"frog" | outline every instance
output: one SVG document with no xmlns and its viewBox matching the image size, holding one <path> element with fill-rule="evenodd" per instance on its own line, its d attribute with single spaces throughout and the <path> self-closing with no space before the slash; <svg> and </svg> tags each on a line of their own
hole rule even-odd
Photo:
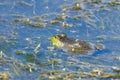
<svg viewBox="0 0 120 80">
<path fill-rule="evenodd" d="M 57 49 L 61 49 L 66 52 L 77 54 L 90 54 L 93 52 L 90 52 L 94 50 L 93 44 L 89 42 L 83 41 L 85 40 L 76 39 L 68 37 L 65 33 L 63 33 L 61 34 L 52 36 L 51 39 L 52 45 Z"/>
</svg>

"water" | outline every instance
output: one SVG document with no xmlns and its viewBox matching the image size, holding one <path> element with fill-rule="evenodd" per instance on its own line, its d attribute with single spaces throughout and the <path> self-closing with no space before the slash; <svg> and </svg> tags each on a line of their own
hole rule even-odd
<svg viewBox="0 0 120 80">
<path fill-rule="evenodd" d="M 101 74 L 99 71 L 103 71 L 104 74 L 115 74 L 114 70 L 110 69 L 115 66 L 119 68 L 120 64 L 120 49 L 119 51 L 120 45 L 120 22 L 119 24 L 120 18 L 120 1 L 114 0 L 110 0 L 106 1 L 104 0 L 100 0 L 97 2 L 93 2 L 97 0 L 70 0 L 72 1 L 66 0 L 50 0 L 52 1 L 46 0 L 42 1 L 38 0 L 3 0 L 5 1 L 0 0 L 0 54 L 2 54 L 0 65 L 0 75 L 1 77 L 1 72 L 6 73 L 10 76 L 10 80 L 22 79 L 37 80 L 46 80 L 51 79 L 60 80 L 67 79 L 74 80 L 83 79 L 87 80 L 92 79 L 97 79 L 101 78 Z M 50 40 L 51 36 L 62 33 L 66 33 L 70 37 L 76 39 L 81 39 L 94 44 L 103 44 L 106 48 L 103 50 L 99 50 L 95 49 L 94 55 L 77 55 L 66 52 L 59 50 L 54 49 L 50 51 L 52 44 Z M 96 74 L 95 77 L 91 77 L 87 73 L 84 78 L 82 72 L 91 73 L 91 75 L 93 70 L 99 70 L 98 73 L 100 74 Z M 81 10 L 74 10 L 75 4 L 76 2 L 80 3 Z M 52 23 L 53 20 L 57 21 L 56 23 Z M 64 19 L 60 20 L 62 16 Z M 69 25 L 63 25 L 64 23 Z M 21 50 L 21 53 L 17 52 Z M 56 16 L 58 18 L 55 20 Z"/>
</svg>

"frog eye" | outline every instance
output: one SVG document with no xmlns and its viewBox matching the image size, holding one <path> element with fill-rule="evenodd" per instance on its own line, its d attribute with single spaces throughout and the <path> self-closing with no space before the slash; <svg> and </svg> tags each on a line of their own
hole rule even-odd
<svg viewBox="0 0 120 80">
<path fill-rule="evenodd" d="M 54 36 L 54 38 L 59 39 L 59 36 Z"/>
</svg>

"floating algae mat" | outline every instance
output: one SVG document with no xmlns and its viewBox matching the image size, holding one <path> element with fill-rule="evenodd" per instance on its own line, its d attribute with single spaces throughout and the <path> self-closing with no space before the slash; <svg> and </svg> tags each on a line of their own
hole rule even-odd
<svg viewBox="0 0 120 80">
<path fill-rule="evenodd" d="M 38 0 L 1 0 L 0 3 L 0 80 L 20 80 L 24 79 L 35 80 L 89 80 L 94 79 L 96 80 L 101 79 L 105 80 L 114 79 L 120 79 L 120 14 L 120 0 L 42 0 L 44 1 Z"/>
</svg>

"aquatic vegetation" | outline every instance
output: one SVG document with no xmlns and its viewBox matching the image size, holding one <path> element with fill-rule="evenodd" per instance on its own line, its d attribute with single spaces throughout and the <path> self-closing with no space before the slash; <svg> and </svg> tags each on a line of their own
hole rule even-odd
<svg viewBox="0 0 120 80">
<path fill-rule="evenodd" d="M 120 76 L 120 74 L 116 73 L 118 74 L 104 74 L 99 78 L 119 78 Z"/>
<path fill-rule="evenodd" d="M 48 80 L 49 79 L 61 79 L 62 78 L 61 75 L 56 75 L 54 76 L 49 76 Z"/>
<path fill-rule="evenodd" d="M 103 72 L 105 71 L 97 70 L 98 71 L 94 70 L 90 73 L 86 72 L 82 72 L 81 77 L 97 77 L 101 79 L 102 77 L 102 79 L 113 78 L 119 78 L 120 76 L 120 74 L 118 73 L 111 74 L 107 73 Z M 98 74 L 99 72 L 99 76 Z M 96 73 L 97 73 L 97 74 L 96 75 Z"/>
<path fill-rule="evenodd" d="M 0 72 L 0 79 L 4 80 L 8 80 L 9 78 L 8 74 L 4 72 Z"/>
<path fill-rule="evenodd" d="M 111 6 L 120 5 L 120 1 L 114 1 L 112 2 L 107 3 Z"/>
<path fill-rule="evenodd" d="M 17 49 L 16 54 L 21 55 L 25 54 L 24 53 L 22 50 L 18 50 Z"/>
<path fill-rule="evenodd" d="M 77 16 L 76 15 L 73 19 L 73 20 L 77 20 L 83 17 L 80 15 Z"/>
<path fill-rule="evenodd" d="M 22 67 L 20 68 L 25 71 L 29 71 L 31 74 L 35 69 L 32 65 L 28 64 Z"/>
<path fill-rule="evenodd" d="M 70 6 L 70 9 L 73 10 L 82 10 L 82 7 L 80 2 L 76 2 L 75 1 L 74 6 Z"/>
<path fill-rule="evenodd" d="M 27 19 L 23 19 L 22 23 L 26 25 L 30 25 L 30 23 L 31 23 L 29 18 Z"/>
<path fill-rule="evenodd" d="M 58 24 L 59 22 L 59 20 L 52 20 L 51 19 L 50 24 Z"/>
<path fill-rule="evenodd" d="M 33 16 L 32 19 L 38 21 L 40 21 L 42 18 L 39 16 Z"/>
<path fill-rule="evenodd" d="M 62 22 L 62 28 L 69 28 L 73 25 L 67 24 L 69 23 Z"/>
<path fill-rule="evenodd" d="M 44 74 L 40 74 L 38 77 L 38 78 L 43 79 L 47 78 L 48 77 Z"/>
<path fill-rule="evenodd" d="M 79 77 L 77 72 L 67 72 L 69 73 L 65 73 L 64 76 L 66 79 L 70 79 L 79 78 Z"/>
<path fill-rule="evenodd" d="M 18 19 L 14 19 L 13 22 L 16 23 L 20 22 L 20 20 Z"/>
<path fill-rule="evenodd" d="M 116 73 L 120 73 L 120 68 L 116 67 L 112 67 L 112 70 L 116 72 Z"/>
<path fill-rule="evenodd" d="M 39 22 L 36 22 L 34 23 L 29 24 L 34 27 L 41 27 L 42 28 L 43 27 L 44 29 L 45 25 Z"/>
<path fill-rule="evenodd" d="M 105 49 L 105 46 L 102 44 L 97 44 L 95 45 L 96 49 L 101 50 Z"/>
<path fill-rule="evenodd" d="M 24 18 L 24 15 L 16 13 L 11 15 L 14 17 L 17 18 Z"/>
<path fill-rule="evenodd" d="M 57 60 L 50 60 L 48 63 L 52 65 L 59 64 L 59 61 Z"/>
<path fill-rule="evenodd" d="M 66 19 L 67 17 L 68 16 L 64 13 L 63 13 L 59 15 L 54 19 L 60 21 Z"/>
</svg>

